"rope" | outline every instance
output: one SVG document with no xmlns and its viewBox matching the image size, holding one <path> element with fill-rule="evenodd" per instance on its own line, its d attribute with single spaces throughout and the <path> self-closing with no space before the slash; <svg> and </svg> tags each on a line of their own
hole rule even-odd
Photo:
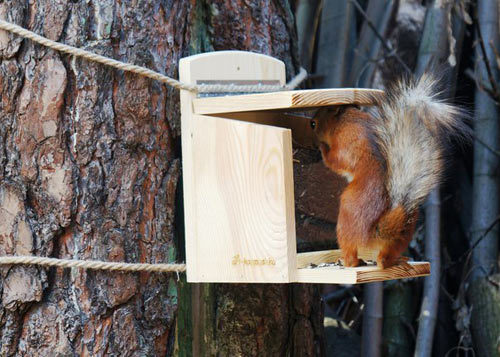
<svg viewBox="0 0 500 357">
<path fill-rule="evenodd" d="M 110 262 L 87 260 L 82 260 L 62 259 L 45 257 L 27 256 L 4 256 L 0 258 L 0 265 L 6 265 L 21 264 L 26 265 L 53 266 L 67 268 L 78 268 L 98 270 L 119 271 L 137 272 L 141 271 L 150 272 L 174 272 L 178 273 L 186 271 L 186 264 L 157 264 L 135 263 Z"/>
<path fill-rule="evenodd" d="M 22 37 L 33 41 L 39 44 L 52 49 L 118 69 L 138 74 L 161 82 L 177 89 L 195 92 L 269 92 L 287 90 L 291 90 L 298 86 L 307 76 L 307 71 L 301 67 L 299 74 L 295 77 L 285 86 L 269 85 L 228 85 L 214 84 L 190 85 L 144 67 L 123 62 L 90 52 L 86 50 L 57 42 L 46 38 L 24 28 L 0 19 L 0 29 L 16 34 Z"/>
</svg>

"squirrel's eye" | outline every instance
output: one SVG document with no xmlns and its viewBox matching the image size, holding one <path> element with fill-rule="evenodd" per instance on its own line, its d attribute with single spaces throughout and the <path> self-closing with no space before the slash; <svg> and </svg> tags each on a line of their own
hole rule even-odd
<svg viewBox="0 0 500 357">
<path fill-rule="evenodd" d="M 316 128 L 316 124 L 317 124 L 315 120 L 311 120 L 310 123 L 311 128 L 314 129 Z"/>
</svg>

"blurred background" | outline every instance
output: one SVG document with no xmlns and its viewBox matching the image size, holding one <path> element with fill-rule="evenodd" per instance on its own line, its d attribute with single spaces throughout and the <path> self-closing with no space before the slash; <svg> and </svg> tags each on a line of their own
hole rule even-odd
<svg viewBox="0 0 500 357">
<path fill-rule="evenodd" d="M 474 145 L 463 145 L 459 142 L 450 143 L 446 180 L 439 191 L 435 191 L 421 210 L 418 227 L 407 254 L 414 259 L 431 261 L 432 275 L 424 279 L 369 284 L 362 286 L 321 286 L 321 292 L 325 307 L 325 334 L 327 356 L 351 356 L 361 353 L 365 356 L 500 356 L 500 277 L 498 273 L 498 254 L 499 192 L 498 188 L 499 130 L 498 122 L 500 51 L 499 24 L 499 6 L 497 1 L 439 1 L 333 0 L 293 1 L 301 64 L 311 73 L 306 88 L 351 87 L 385 88 L 387 84 L 404 75 L 417 75 L 437 67 L 443 76 L 443 97 L 467 109 L 471 115 L 471 125 L 474 129 Z M 337 208 L 336 203 L 344 181 L 330 172 L 318 161 L 316 152 L 296 147 L 295 155 L 299 162 L 295 166 L 299 249 L 333 248 Z"/>
</svg>

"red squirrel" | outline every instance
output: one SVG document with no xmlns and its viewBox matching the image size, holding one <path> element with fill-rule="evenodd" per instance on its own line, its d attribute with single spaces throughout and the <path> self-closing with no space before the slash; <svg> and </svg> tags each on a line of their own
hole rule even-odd
<svg viewBox="0 0 500 357">
<path fill-rule="evenodd" d="M 386 97 L 378 101 L 378 114 L 369 114 L 351 105 L 320 109 L 311 122 L 325 165 L 333 171 L 347 179 L 348 183 L 341 196 L 337 226 L 337 237 L 345 266 L 359 266 L 358 247 L 370 248 L 378 251 L 377 266 L 387 268 L 403 260 L 402 256 L 413 236 L 418 216 L 418 207 L 441 181 L 444 164 L 444 142 L 451 135 L 467 137 L 470 130 L 463 120 L 463 110 L 438 99 L 438 80 L 430 74 L 425 74 L 416 80 L 401 80 L 386 92 Z"/>
</svg>

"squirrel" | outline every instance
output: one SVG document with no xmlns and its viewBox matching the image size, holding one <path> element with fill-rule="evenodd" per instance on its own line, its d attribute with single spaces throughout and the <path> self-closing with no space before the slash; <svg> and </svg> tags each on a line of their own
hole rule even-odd
<svg viewBox="0 0 500 357">
<path fill-rule="evenodd" d="M 321 108 L 310 122 L 325 165 L 334 172 L 345 177 L 348 183 L 341 196 L 336 230 L 338 243 L 341 250 L 344 265 L 350 267 L 359 266 L 358 248 L 363 247 L 378 250 L 377 267 L 384 268 L 406 261 L 402 256 L 413 236 L 418 218 L 418 207 L 441 181 L 444 169 L 446 141 L 452 136 L 470 138 L 470 129 L 463 120 L 467 117 L 462 109 L 438 99 L 440 93 L 437 89 L 440 80 L 428 72 L 417 79 L 401 79 L 388 89 L 383 99 L 374 98 L 378 108 L 378 113 L 370 114 L 353 105 Z"/>
</svg>

